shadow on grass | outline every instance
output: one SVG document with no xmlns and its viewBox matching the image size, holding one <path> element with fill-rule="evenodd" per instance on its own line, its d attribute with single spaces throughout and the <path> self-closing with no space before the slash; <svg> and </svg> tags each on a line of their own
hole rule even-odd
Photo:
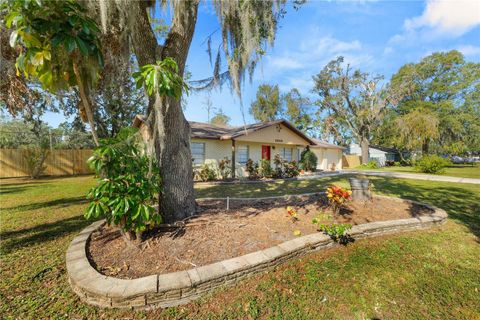
<svg viewBox="0 0 480 320">
<path fill-rule="evenodd" d="M 230 185 L 220 185 L 200 187 L 196 188 L 196 198 L 220 198 L 231 197 L 236 198 L 243 197 L 247 198 L 277 196 L 289 194 L 297 194 L 324 191 L 323 190 L 328 186 L 336 183 L 349 177 L 349 175 L 344 175 L 340 176 L 324 177 L 319 179 L 303 180 L 294 180 L 274 182 L 254 183 L 241 183 Z"/>
<path fill-rule="evenodd" d="M 14 187 L 8 186 L 2 186 L 0 189 L 0 195 L 3 195 L 21 193 L 25 191 L 34 187 L 36 186 L 32 185 L 30 186 L 12 186 Z"/>
<path fill-rule="evenodd" d="M 88 202 L 87 201 L 85 196 L 75 197 L 57 199 L 49 201 L 43 202 L 25 204 L 7 208 L 3 208 L 3 210 L 10 210 L 18 212 L 41 209 L 52 207 L 56 207 L 60 208 L 65 207 L 76 204 L 84 203 Z"/>
<path fill-rule="evenodd" d="M 82 214 L 54 222 L 41 224 L 30 228 L 5 232 L 1 232 L 2 243 L 1 250 L 2 254 L 7 254 L 22 247 L 50 241 L 56 238 L 64 236 L 71 233 L 76 233 L 94 221 L 87 221 Z"/>
<path fill-rule="evenodd" d="M 439 184 L 428 186 L 420 185 L 419 183 L 396 179 L 392 178 L 374 177 L 370 178 L 373 182 L 376 190 L 386 195 L 396 196 L 402 198 L 415 200 L 439 207 L 447 211 L 449 217 L 458 221 L 469 228 L 472 233 L 480 239 L 480 194 L 474 190 L 470 191 L 468 186 L 462 187 L 458 187 L 454 185 L 450 186 L 446 184 Z"/>
</svg>

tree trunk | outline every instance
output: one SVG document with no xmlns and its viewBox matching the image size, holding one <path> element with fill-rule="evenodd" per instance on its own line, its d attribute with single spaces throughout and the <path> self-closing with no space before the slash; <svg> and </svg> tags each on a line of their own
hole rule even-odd
<svg viewBox="0 0 480 320">
<path fill-rule="evenodd" d="M 422 155 L 427 155 L 429 152 L 429 140 L 428 138 L 424 140 L 422 144 Z"/>
<path fill-rule="evenodd" d="M 159 194 L 159 207 L 166 223 L 192 216 L 196 210 L 193 185 L 193 173 L 190 146 L 190 127 L 184 116 L 180 101 L 166 97 L 161 97 L 157 94 L 150 98 L 149 105 L 151 112 L 148 120 L 153 120 L 151 127 L 153 131 L 155 150 L 162 178 L 162 190 Z M 139 16 L 137 23 L 137 29 L 133 38 L 135 52 L 140 66 L 152 63 L 159 59 L 170 57 L 177 62 L 179 69 L 179 74 L 183 75 L 186 62 L 196 23 L 198 6 L 198 1 L 184 1 L 175 7 L 174 16 L 171 27 L 159 56 L 159 52 L 156 39 L 151 29 L 147 14 L 145 2 L 138 2 Z"/>
<path fill-rule="evenodd" d="M 73 63 L 73 69 L 76 79 L 83 107 L 84 107 L 87 120 L 90 126 L 91 131 L 94 142 L 96 146 L 99 146 L 99 142 L 95 126 L 94 118 L 88 94 L 83 82 L 77 63 Z"/>
<path fill-rule="evenodd" d="M 363 164 L 367 164 L 369 160 L 369 142 L 367 138 L 363 137 L 360 142 L 361 152 L 361 163 Z"/>
</svg>

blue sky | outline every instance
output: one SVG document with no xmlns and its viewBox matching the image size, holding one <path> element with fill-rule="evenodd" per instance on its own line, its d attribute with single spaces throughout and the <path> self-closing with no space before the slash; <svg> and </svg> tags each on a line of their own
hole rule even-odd
<svg viewBox="0 0 480 320">
<path fill-rule="evenodd" d="M 237 125 L 254 122 L 247 109 L 255 98 L 256 89 L 261 83 L 278 84 L 281 90 L 285 92 L 295 87 L 305 94 L 309 94 L 313 85 L 312 76 L 318 73 L 326 63 L 340 55 L 344 56 L 346 61 L 356 68 L 376 74 L 383 74 L 388 80 L 404 63 L 415 62 L 432 52 L 456 49 L 462 52 L 469 61 L 480 62 L 480 1 L 470 0 L 426 1 L 313 1 L 306 2 L 297 12 L 288 4 L 286 16 L 280 22 L 274 46 L 268 50 L 262 61 L 256 69 L 252 83 L 246 80 L 242 92 L 243 104 L 227 87 L 209 92 L 193 92 L 187 97 L 185 113 L 188 120 L 199 121 L 207 121 L 207 113 L 205 107 L 206 98 L 209 94 L 214 107 L 222 109 L 231 119 L 231 124 Z M 210 76 L 212 72 L 204 42 L 207 36 L 219 28 L 218 19 L 208 1 L 201 4 L 196 28 L 187 63 L 188 69 L 193 75 L 192 79 L 200 79 Z M 51 125 L 55 126 L 64 121 L 63 115 L 47 114 L 46 119 Z M 220 37 L 214 37 L 212 47 L 216 48 L 220 43 Z"/>
</svg>

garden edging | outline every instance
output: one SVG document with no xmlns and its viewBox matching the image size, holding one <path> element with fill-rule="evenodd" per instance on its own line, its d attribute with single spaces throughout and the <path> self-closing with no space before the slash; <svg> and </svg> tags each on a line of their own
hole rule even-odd
<svg viewBox="0 0 480 320">
<path fill-rule="evenodd" d="M 293 239 L 264 250 L 183 271 L 157 275 L 153 275 L 131 280 L 114 278 L 100 274 L 91 264 L 87 256 L 87 245 L 92 233 L 106 223 L 102 220 L 94 223 L 89 226 L 73 239 L 66 253 L 66 264 L 69 283 L 75 293 L 79 295 L 82 301 L 99 307 L 132 308 L 168 307 L 187 303 L 220 287 L 233 285 L 243 279 L 253 275 L 273 268 L 296 256 L 319 250 L 336 244 L 330 237 L 322 233 L 315 233 Z M 406 201 L 411 203 L 420 204 L 434 210 L 433 214 L 416 218 L 374 222 L 355 226 L 348 232 L 354 239 L 358 239 L 411 230 L 426 228 L 446 222 L 447 213 L 442 209 L 414 201 L 396 198 L 384 197 L 397 201 Z"/>
</svg>

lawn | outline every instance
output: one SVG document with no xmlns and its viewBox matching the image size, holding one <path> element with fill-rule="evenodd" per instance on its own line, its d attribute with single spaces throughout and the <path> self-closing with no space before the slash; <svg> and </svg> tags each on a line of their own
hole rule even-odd
<svg viewBox="0 0 480 320">
<path fill-rule="evenodd" d="M 65 250 L 76 233 L 89 224 L 81 215 L 87 203 L 83 200 L 86 191 L 95 183 L 91 176 L 45 179 L 31 181 L 18 179 L 0 180 L 1 240 L 0 314 L 7 319 L 141 319 L 145 318 L 196 319 L 237 319 L 241 318 L 296 319 L 480 319 L 480 185 L 473 185 L 387 178 L 372 178 L 376 192 L 384 194 L 420 200 L 444 208 L 451 217 L 444 226 L 424 231 L 362 240 L 348 245 L 309 255 L 292 261 L 266 274 L 260 275 L 246 281 L 234 288 L 224 289 L 189 305 L 161 310 L 139 312 L 98 309 L 82 304 L 67 284 L 65 270 Z M 320 190 L 330 183 L 347 184 L 347 176 L 304 181 L 292 181 L 275 183 L 205 187 L 197 190 L 197 197 L 228 196 L 241 197 L 300 193 Z"/>
<path fill-rule="evenodd" d="M 452 165 L 446 168 L 444 173 L 439 175 L 447 176 L 469 178 L 476 178 L 480 179 L 480 163 L 473 165 L 466 164 L 462 165 Z M 359 167 L 355 168 L 355 170 L 369 170 L 391 172 L 414 173 L 420 173 L 415 171 L 415 168 L 410 166 L 402 167 L 398 167 L 384 167 L 376 169 L 367 169 Z"/>
</svg>

